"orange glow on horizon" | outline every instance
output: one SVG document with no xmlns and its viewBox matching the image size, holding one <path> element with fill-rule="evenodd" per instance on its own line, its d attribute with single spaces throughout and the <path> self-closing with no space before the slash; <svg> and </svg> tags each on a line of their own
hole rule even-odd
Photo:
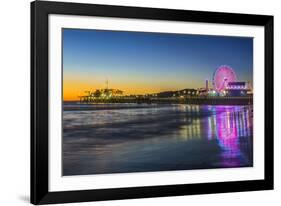
<svg viewBox="0 0 281 206">
<path fill-rule="evenodd" d="M 63 94 L 63 100 L 66 101 L 75 101 L 79 100 L 79 96 L 83 96 L 87 95 L 86 91 L 90 91 L 92 92 L 98 89 L 105 89 L 105 86 L 98 87 L 94 87 L 93 85 L 85 83 L 78 83 L 70 81 L 66 81 L 65 83 L 64 81 Z M 124 95 L 138 95 L 149 94 L 158 93 L 164 91 L 174 91 L 178 89 L 174 88 L 161 89 L 157 88 L 134 88 L 130 87 L 130 85 L 119 87 L 115 86 L 112 85 L 112 86 L 108 88 L 114 89 L 118 89 L 124 92 Z"/>
<path fill-rule="evenodd" d="M 150 94 L 157 93 L 165 91 L 174 91 L 183 89 L 188 88 L 198 88 L 191 85 L 196 85 L 196 81 L 192 82 L 185 82 L 181 81 L 169 80 L 162 81 L 155 79 L 145 79 L 143 80 L 134 78 L 133 80 L 129 77 L 121 77 L 123 78 L 110 79 L 108 87 L 111 89 L 118 89 L 123 91 L 125 95 L 137 95 Z M 90 91 L 92 92 L 98 89 L 105 89 L 106 87 L 106 78 L 101 77 L 99 76 L 95 76 L 91 74 L 68 73 L 64 74 L 63 83 L 63 101 L 75 101 L 79 100 L 79 96 L 83 96 L 87 95 L 86 91 Z M 104 82 L 100 79 L 105 79 Z"/>
</svg>

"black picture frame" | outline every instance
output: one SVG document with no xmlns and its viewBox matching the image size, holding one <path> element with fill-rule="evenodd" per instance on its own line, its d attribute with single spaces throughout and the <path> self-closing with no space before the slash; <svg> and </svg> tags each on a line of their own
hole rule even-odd
<svg viewBox="0 0 281 206">
<path fill-rule="evenodd" d="M 244 14 L 210 12 L 179 10 L 117 6 L 55 2 L 35 1 L 31 3 L 31 169 L 31 203 L 36 204 L 65 203 L 72 202 L 93 201 L 123 199 L 185 195 L 219 193 L 261 190 L 268 190 L 273 189 L 274 182 L 273 179 L 273 113 L 273 16 Z M 264 66 L 265 72 L 265 118 L 264 122 L 265 128 L 265 145 L 264 149 L 265 153 L 265 178 L 261 180 L 238 181 L 210 183 L 171 185 L 108 189 L 100 189 L 71 191 L 49 192 L 48 187 L 48 127 L 48 114 L 49 110 L 48 99 L 48 14 L 57 14 L 110 17 L 180 21 L 248 25 L 264 26 L 265 30 L 265 43 L 264 52 L 265 62 Z"/>
</svg>

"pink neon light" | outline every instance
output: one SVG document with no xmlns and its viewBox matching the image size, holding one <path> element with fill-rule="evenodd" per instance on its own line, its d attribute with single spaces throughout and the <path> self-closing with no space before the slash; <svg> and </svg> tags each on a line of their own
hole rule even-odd
<svg viewBox="0 0 281 206">
<path fill-rule="evenodd" d="M 231 67 L 226 65 L 223 65 L 218 68 L 217 69 L 215 73 L 213 78 L 215 90 L 218 92 L 220 92 L 226 88 L 229 82 L 236 82 L 237 80 L 236 75 L 234 71 Z"/>
</svg>

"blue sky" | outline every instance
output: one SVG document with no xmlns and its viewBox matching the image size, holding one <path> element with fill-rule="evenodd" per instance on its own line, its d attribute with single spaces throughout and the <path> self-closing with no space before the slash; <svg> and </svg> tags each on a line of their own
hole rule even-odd
<svg viewBox="0 0 281 206">
<path fill-rule="evenodd" d="M 203 87 L 205 79 L 211 79 L 215 69 L 221 65 L 228 65 L 232 67 L 236 73 L 239 81 L 252 81 L 253 61 L 253 38 L 197 35 L 158 33 L 90 30 L 63 29 L 63 63 L 64 81 L 71 81 L 77 83 L 83 81 L 88 82 L 89 86 L 96 87 L 101 87 L 108 78 L 112 87 L 120 87 L 124 89 L 128 88 L 132 89 L 136 86 L 136 91 L 140 91 L 140 86 L 145 88 L 149 86 L 158 91 L 170 89 L 180 89 L 194 87 Z"/>
</svg>

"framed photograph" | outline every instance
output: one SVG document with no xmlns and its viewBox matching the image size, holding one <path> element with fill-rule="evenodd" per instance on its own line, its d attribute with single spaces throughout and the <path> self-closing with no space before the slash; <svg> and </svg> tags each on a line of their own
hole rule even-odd
<svg viewBox="0 0 281 206">
<path fill-rule="evenodd" d="M 36 1 L 31 3 L 31 204 L 43 204 L 185 195 L 232 192 L 273 189 L 273 16 L 146 8 L 55 2 Z"/>
</svg>

